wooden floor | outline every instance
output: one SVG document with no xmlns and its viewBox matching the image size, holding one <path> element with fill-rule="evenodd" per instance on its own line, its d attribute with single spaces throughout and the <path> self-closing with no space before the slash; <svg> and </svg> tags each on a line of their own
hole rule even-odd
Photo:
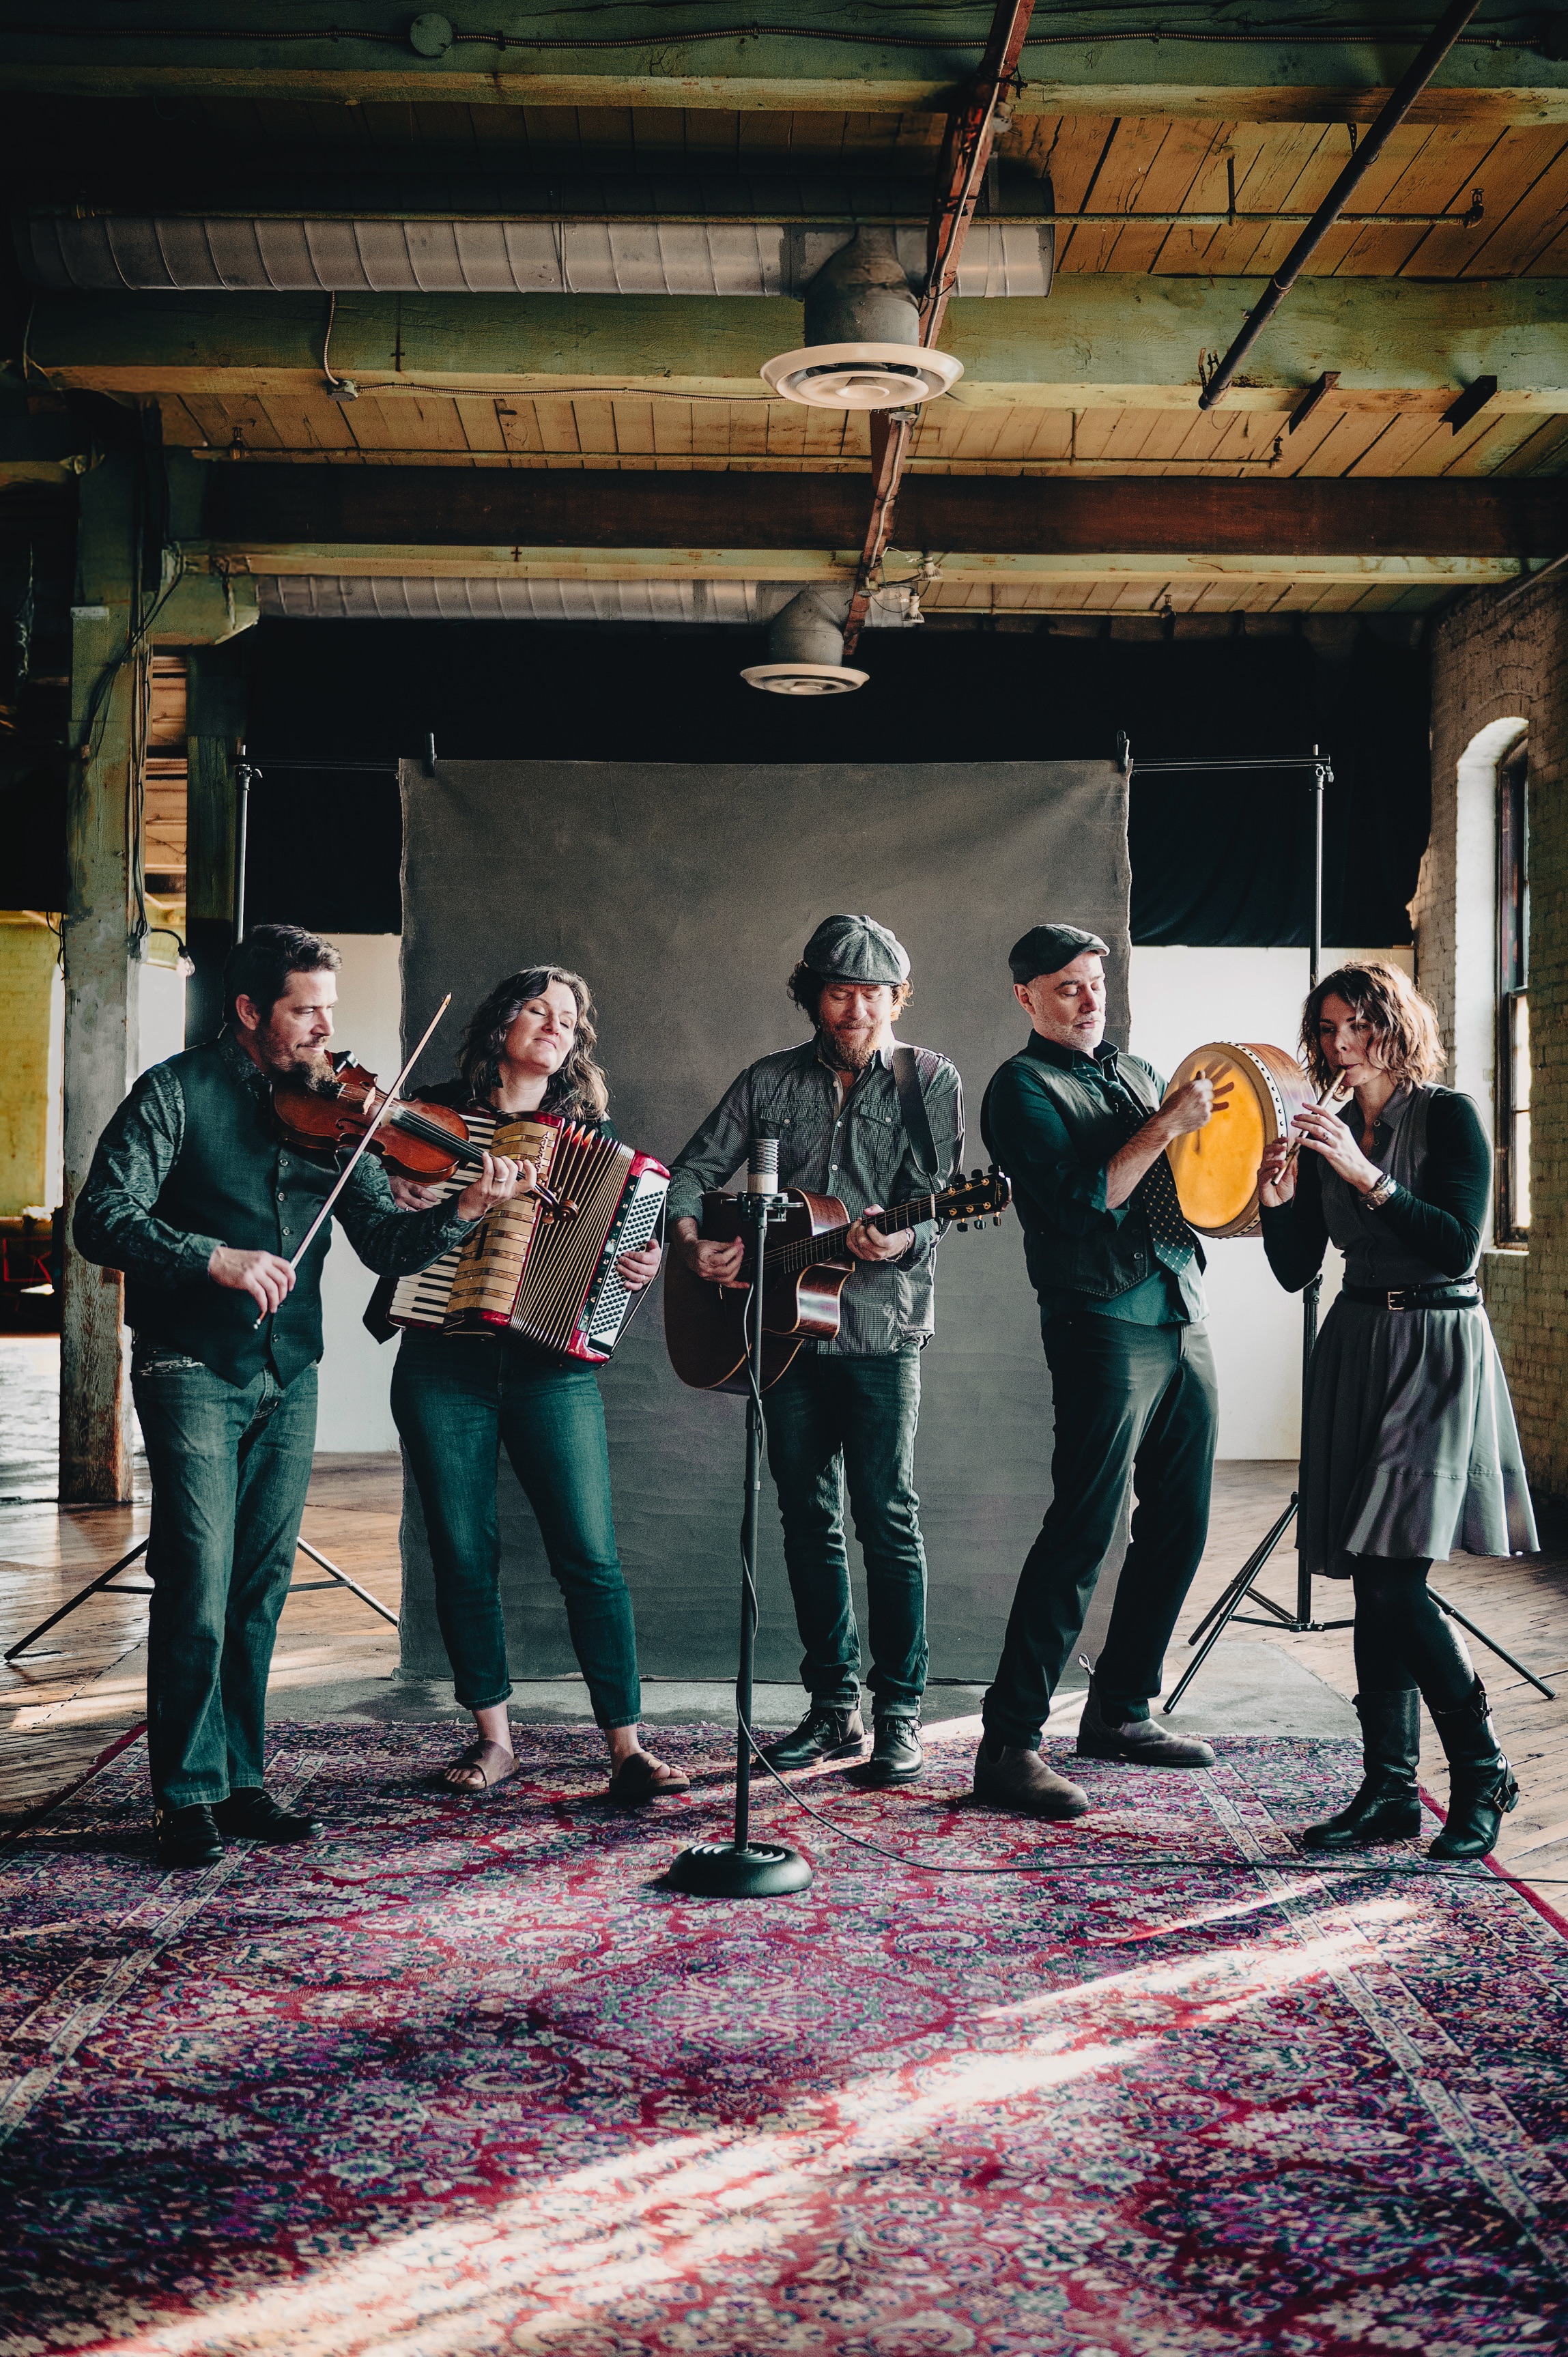
<svg viewBox="0 0 1568 2357">
<path fill-rule="evenodd" d="M 1460 1556 L 1434 1573 L 1434 1587 L 1559 1691 L 1549 1702 L 1481 1647 L 1474 1648 L 1524 1795 L 1506 1825 L 1498 1857 L 1541 1886 L 1545 1898 L 1568 1909 L 1568 1551 L 1508 1563 Z M 23 1663 L 0 1664 L 0 1819 L 27 1812 L 80 1774 L 141 1716 L 145 1689 L 145 1598 L 102 1597 L 75 1611 Z M 0 1652 L 135 1544 L 147 1530 L 145 1496 L 125 1508 L 59 1510 L 48 1494 L 53 1442 L 48 1397 L 56 1347 L 52 1340 L 0 1337 Z M 399 1597 L 399 1475 L 393 1457 L 318 1458 L 302 1535 L 394 1610 Z M 345 1590 L 298 1595 L 285 1607 L 270 1690 L 275 1713 L 287 1716 L 290 1696 L 358 1679 L 391 1679 L 397 1657 L 396 1631 Z M 1288 1499 L 1294 1466 L 1232 1461 L 1219 1465 L 1209 1545 L 1183 1629 L 1190 1629 Z M 1284 1639 L 1234 1625 L 1234 1638 L 1259 1645 L 1284 1643 L 1300 1664 L 1346 1696 L 1355 1689 L 1348 1631 Z M 1440 1801 L 1447 1789 L 1435 1734 L 1425 1727 L 1423 1781 Z M 1294 1601 L 1294 1555 L 1282 1554 L 1266 1587 L 1283 1604 Z M 1338 1583 L 1318 1582 L 1316 1609 L 1326 1619 L 1349 1609 Z M 1188 1657 L 1184 1644 L 1171 1654 L 1173 1678 Z M 296 1579 L 324 1577 L 301 1556 Z M 527 1717 L 526 1687 L 520 1687 L 515 1716 Z"/>
</svg>

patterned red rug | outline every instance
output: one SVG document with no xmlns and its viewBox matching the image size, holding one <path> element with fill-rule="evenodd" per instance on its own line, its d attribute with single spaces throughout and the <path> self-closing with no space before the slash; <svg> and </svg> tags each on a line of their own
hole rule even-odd
<svg viewBox="0 0 1568 2357">
<path fill-rule="evenodd" d="M 522 1776 L 478 1805 L 421 1789 L 419 1775 L 453 1749 L 450 1726 L 279 1727 L 274 1789 L 308 1796 L 328 1835 L 305 1853 L 236 1848 L 205 1875 L 159 1878 L 148 1861 L 144 1752 L 137 1745 L 7 1854 L 0 2174 L 13 2320 L 4 2351 L 435 2357 L 508 2350 L 600 2357 L 1118 2357 L 1560 2351 L 1568 2346 L 1568 1940 L 1485 1868 L 1426 1870 L 1414 1845 L 1346 1874 L 1304 1861 L 1290 1834 L 1353 1781 L 1348 1745 L 1302 1740 L 1230 1742 L 1209 1775 L 1082 1766 L 1096 1811 L 1074 1827 L 1033 1827 L 964 1804 L 972 1726 L 942 1732 L 925 1783 L 878 1798 L 822 1776 L 808 1790 L 847 1825 L 937 1859 L 1041 1867 L 1038 1876 L 934 1878 L 844 1847 L 762 1791 L 757 1820 L 809 1849 L 819 1878 L 802 1897 L 755 1904 L 682 1900 L 655 1878 L 682 1840 L 723 1827 L 728 1741 L 710 1729 L 657 1738 L 703 1778 L 692 1801 L 623 1818 L 603 1809 L 601 1752 L 591 1730 L 528 1731 Z"/>
</svg>

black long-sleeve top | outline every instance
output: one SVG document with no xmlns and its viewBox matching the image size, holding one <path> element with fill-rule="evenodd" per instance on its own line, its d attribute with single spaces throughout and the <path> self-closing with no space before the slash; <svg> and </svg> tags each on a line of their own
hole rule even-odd
<svg viewBox="0 0 1568 2357">
<path fill-rule="evenodd" d="M 1427 1091 L 1426 1149 L 1415 1188 L 1398 1183 L 1378 1210 L 1358 1213 L 1359 1196 L 1348 1209 L 1362 1231 L 1377 1222 L 1379 1235 L 1426 1265 L 1428 1284 L 1459 1280 L 1472 1274 L 1479 1254 L 1491 1180 L 1492 1153 L 1478 1112 L 1470 1098 L 1435 1086 Z M 1300 1292 L 1320 1270 L 1331 1232 L 1324 1191 L 1325 1177 L 1338 1188 L 1318 1155 L 1304 1147 L 1297 1158 L 1295 1195 L 1290 1203 L 1261 1211 L 1262 1240 L 1272 1272 L 1283 1288 Z M 1353 1102 L 1340 1117 L 1359 1131 L 1361 1115 Z M 1412 1282 L 1411 1276 L 1389 1276 L 1390 1285 Z M 1375 1284 L 1383 1281 L 1380 1271 L 1369 1278 Z"/>
</svg>

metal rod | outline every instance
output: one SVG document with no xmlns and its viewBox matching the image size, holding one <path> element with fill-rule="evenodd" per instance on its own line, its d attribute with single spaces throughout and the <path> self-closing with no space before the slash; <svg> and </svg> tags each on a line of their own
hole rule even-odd
<svg viewBox="0 0 1568 2357">
<path fill-rule="evenodd" d="M 249 793 L 251 786 L 263 773 L 246 759 L 246 746 L 241 742 L 234 773 L 236 796 L 232 922 L 233 942 L 237 944 L 243 939 Z"/>
<path fill-rule="evenodd" d="M 95 1578 L 51 1615 L 5 1652 L 4 1658 L 6 1662 L 16 1661 L 80 1605 L 95 1594 L 104 1591 L 115 1576 L 145 1553 L 148 1541 L 144 1539 L 125 1555 Z M 117 1592 L 135 1594 L 151 1593 L 150 1586 Z"/>
<path fill-rule="evenodd" d="M 755 1641 L 757 1620 L 757 1564 L 763 1454 L 762 1380 L 768 1196 L 753 1197 L 750 1209 L 754 1228 L 754 1257 L 748 1306 L 753 1317 L 748 1341 L 750 1370 L 746 1412 L 746 1464 L 742 1536 L 744 1575 L 739 1654 L 736 1684 L 737 1729 L 736 1774 L 733 1846 L 738 1853 L 748 1848 Z"/>
<path fill-rule="evenodd" d="M 399 1616 L 357 1583 L 338 1566 L 299 1537 L 295 1542 L 298 1549 L 330 1574 L 333 1581 L 347 1588 L 394 1627 L 399 1626 Z M 289 1593 L 306 1592 L 302 1587 L 293 1587 Z M 311 1586 L 324 1586 L 328 1583 L 318 1583 Z"/>
<path fill-rule="evenodd" d="M 1456 1621 L 1481 1643 L 1517 1672 L 1548 1699 L 1556 1699 L 1555 1690 L 1545 1684 L 1450 1602 L 1429 1586 L 1427 1592 L 1444 1613 Z"/>
<path fill-rule="evenodd" d="M 1230 1587 L 1219 1607 L 1208 1615 L 1203 1626 L 1207 1631 L 1194 1658 L 1162 1707 L 1165 1716 L 1173 1712 L 1220 1637 L 1296 1512 L 1297 1498 L 1293 1494 L 1290 1504 L 1278 1519 Z M 1252 1600 L 1266 1604 L 1270 1600 L 1260 1596 Z M 1289 1616 L 1282 1613 L 1281 1617 L 1289 1626 Z M 1192 1641 L 1197 1643 L 1199 1632 L 1196 1632 Z"/>
<path fill-rule="evenodd" d="M 1340 218 L 1349 197 L 1380 156 L 1392 133 L 1403 120 L 1479 7 L 1479 0 L 1454 0 L 1408 68 L 1327 196 L 1272 279 L 1232 344 L 1204 384 L 1198 406 L 1207 411 L 1224 397 L 1240 363 L 1291 289 L 1302 269 Z"/>
</svg>

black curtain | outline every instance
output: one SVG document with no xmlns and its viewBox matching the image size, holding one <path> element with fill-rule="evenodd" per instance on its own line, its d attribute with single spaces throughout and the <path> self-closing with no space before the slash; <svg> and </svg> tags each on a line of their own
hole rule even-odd
<svg viewBox="0 0 1568 2357">
<path fill-rule="evenodd" d="M 435 740 L 440 758 L 779 763 L 1108 759 L 1121 729 L 1145 758 L 1304 753 L 1321 744 L 1335 762 L 1327 802 L 1325 937 L 1331 943 L 1394 943 L 1410 940 L 1406 909 L 1429 826 L 1426 655 L 1360 630 L 1326 655 L 1300 636 L 1144 642 L 1037 631 L 875 630 L 863 642 L 871 682 L 854 695 L 809 702 L 761 696 L 738 679 L 742 664 L 766 660 L 765 634 L 728 628 L 264 620 L 249 648 L 253 755 L 392 762 Z M 1305 780 L 1264 775 L 1133 781 L 1131 823 L 1133 942 L 1257 945 L 1304 943 L 1310 914 L 1311 815 Z M 400 811 L 392 767 L 381 772 L 274 770 L 253 795 L 247 919 L 286 918 L 328 931 L 399 931 Z"/>
</svg>

